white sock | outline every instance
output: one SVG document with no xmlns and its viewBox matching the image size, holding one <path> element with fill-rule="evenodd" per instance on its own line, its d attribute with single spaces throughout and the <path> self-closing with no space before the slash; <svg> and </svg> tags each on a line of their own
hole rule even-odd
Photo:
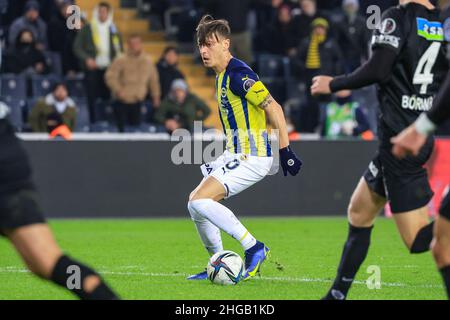
<svg viewBox="0 0 450 320">
<path fill-rule="evenodd" d="M 208 252 L 211 256 L 218 252 L 223 251 L 223 246 L 221 236 L 220 229 L 218 228 L 207 219 L 198 213 L 189 203 L 188 207 L 191 217 L 195 224 L 199 235 L 204 245 Z"/>
<path fill-rule="evenodd" d="M 256 240 L 235 216 L 232 211 L 221 204 L 211 199 L 201 199 L 197 200 L 189 201 L 189 207 L 193 208 L 196 212 L 202 216 L 240 242 L 244 250 L 247 250 L 256 244 Z"/>
</svg>

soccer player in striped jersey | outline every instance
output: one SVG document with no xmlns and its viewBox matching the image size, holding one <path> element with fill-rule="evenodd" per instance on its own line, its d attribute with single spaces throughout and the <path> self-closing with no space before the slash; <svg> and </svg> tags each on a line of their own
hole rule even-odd
<svg viewBox="0 0 450 320">
<path fill-rule="evenodd" d="M 216 71 L 216 87 L 220 118 L 227 138 L 226 151 L 216 160 L 201 167 L 204 178 L 200 184 L 189 196 L 188 208 L 205 248 L 212 255 L 223 250 L 220 229 L 239 241 L 245 251 L 245 268 L 244 279 L 249 279 L 258 273 L 269 252 L 269 248 L 263 243 L 257 240 L 236 217 L 233 212 L 219 202 L 237 194 L 263 179 L 270 171 L 273 161 L 273 155 L 266 125 L 266 119 L 279 132 L 280 160 L 285 177 L 289 173 L 294 176 L 299 172 L 302 164 L 290 147 L 284 114 L 282 108 L 272 97 L 267 89 L 250 67 L 243 62 L 233 57 L 230 52 L 230 28 L 227 20 L 215 20 L 208 15 L 202 18 L 197 28 L 198 45 L 204 65 Z M 206 271 L 187 278 L 193 280 L 202 280 L 207 278 Z"/>
</svg>

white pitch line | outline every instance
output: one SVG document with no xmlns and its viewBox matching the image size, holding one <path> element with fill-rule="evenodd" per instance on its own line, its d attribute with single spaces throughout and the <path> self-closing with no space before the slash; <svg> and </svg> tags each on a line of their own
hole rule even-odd
<svg viewBox="0 0 450 320">
<path fill-rule="evenodd" d="M 133 276 L 161 277 L 181 277 L 186 278 L 190 274 L 178 273 L 162 273 L 140 272 L 126 272 L 114 271 L 100 270 L 99 273 L 102 274 L 114 275 Z M 331 283 L 332 281 L 327 279 L 315 278 L 307 278 L 285 277 L 255 277 L 254 280 L 261 281 L 272 281 L 289 282 L 308 283 L 312 282 L 321 283 Z M 402 283 L 398 283 L 382 282 L 381 286 L 391 287 L 412 288 L 436 288 L 443 289 L 443 285 L 413 285 Z M 0 269 L 0 273 L 28 273 L 28 270 L 15 267 L 5 267 Z M 354 284 L 362 285 L 366 285 L 365 281 L 354 280 Z"/>
</svg>

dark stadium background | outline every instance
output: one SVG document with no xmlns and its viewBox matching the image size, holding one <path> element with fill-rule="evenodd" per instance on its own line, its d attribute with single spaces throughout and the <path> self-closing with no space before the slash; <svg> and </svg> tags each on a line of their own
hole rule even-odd
<svg viewBox="0 0 450 320">
<path fill-rule="evenodd" d="M 42 51 L 48 70 L 42 74 L 14 74 L 8 64 L 11 45 L 7 39 L 12 23 L 23 14 L 27 1 L 17 0 L 0 0 L 0 47 L 2 52 L 0 99 L 12 108 L 11 119 L 31 156 L 37 184 L 42 192 L 46 211 L 50 217 L 186 217 L 185 205 L 188 194 L 201 178 L 198 165 L 175 166 L 170 161 L 170 151 L 172 146 L 163 124 L 155 122 L 153 102 L 149 95 L 143 103 L 143 122 L 138 126 L 126 126 L 124 134 L 117 134 L 111 99 L 96 103 L 97 118 L 94 123 L 89 117 L 83 70 L 67 48 L 58 45 L 58 39 L 74 41 L 77 31 L 58 30 L 58 4 L 72 4 L 74 1 L 39 0 L 41 18 L 47 25 L 48 46 Z M 244 0 L 230 1 L 174 0 L 107 0 L 114 10 L 114 22 L 124 42 L 133 34 L 139 34 L 144 42 L 144 49 L 157 65 L 167 47 L 175 46 L 179 53 L 178 70 L 184 77 L 191 91 L 204 101 L 211 109 L 211 115 L 206 121 L 206 126 L 220 128 L 214 96 L 214 75 L 202 66 L 196 49 L 194 35 L 196 24 L 203 14 L 210 13 L 217 17 L 225 17 L 230 21 L 232 30 L 250 35 L 252 61 L 247 61 L 259 75 L 275 97 L 283 106 L 286 114 L 293 126 L 291 136 L 295 150 L 305 161 L 304 172 L 296 179 L 285 179 L 280 175 L 270 177 L 241 196 L 231 200 L 230 205 L 244 215 L 343 215 L 352 190 L 371 158 L 376 146 L 376 141 L 365 141 L 358 137 L 350 137 L 336 141 L 323 138 L 319 127 L 321 107 L 326 101 L 312 99 L 308 94 L 308 80 L 304 76 L 305 67 L 289 49 L 297 50 L 308 39 L 309 31 L 294 28 L 304 26 L 318 16 L 326 18 L 329 24 L 329 40 L 336 42 L 341 52 L 350 52 L 352 44 L 341 40 L 338 30 L 344 18 L 343 0 L 317 0 L 317 13 L 311 18 L 302 18 L 300 1 Z M 61 80 L 65 82 L 77 107 L 76 124 L 72 141 L 48 139 L 48 133 L 33 133 L 28 117 L 38 101 L 51 92 L 52 85 Z M 367 116 L 371 131 L 376 134 L 377 105 L 375 88 L 354 91 L 353 96 Z M 439 197 L 450 171 L 449 159 L 445 159 L 438 167 L 430 165 L 433 186 Z M 398 1 L 370 1 L 360 0 L 358 17 L 365 21 L 367 7 L 375 4 L 384 10 Z M 79 0 L 73 3 L 80 6 L 88 22 L 92 16 L 91 11 L 101 1 Z M 348 55 L 342 54 L 334 71 L 347 72 L 357 67 L 353 61 L 347 61 Z M 279 28 L 279 15 L 282 10 L 288 10 L 291 17 L 289 28 Z M 370 55 L 368 43 L 363 43 L 359 49 L 359 65 Z M 282 48 L 286 43 L 279 40 L 283 30 L 294 34 L 294 42 Z M 445 157 L 448 144 L 444 139 L 435 157 Z M 274 185 L 285 188 L 283 193 L 270 192 Z M 70 72 L 65 63 L 72 63 L 75 73 Z M 366 40 L 370 40 L 370 31 L 365 28 Z M 440 135 L 444 136 L 450 132 L 444 128 Z M 280 209 L 277 205 L 281 200 L 284 206 Z"/>
</svg>

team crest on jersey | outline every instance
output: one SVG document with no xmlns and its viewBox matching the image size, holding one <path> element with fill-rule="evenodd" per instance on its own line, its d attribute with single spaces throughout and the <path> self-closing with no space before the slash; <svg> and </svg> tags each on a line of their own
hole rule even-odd
<svg viewBox="0 0 450 320">
<path fill-rule="evenodd" d="M 226 88 L 222 88 L 221 91 L 221 96 L 222 98 L 226 98 L 227 96 L 227 89 Z"/>
<path fill-rule="evenodd" d="M 387 18 L 382 22 L 380 30 L 381 34 L 386 35 L 392 34 L 396 29 L 397 27 L 395 20 L 391 18 Z"/>
<path fill-rule="evenodd" d="M 444 23 L 444 36 L 446 41 L 449 42 L 450 42 L 450 18 L 447 18 Z"/>
<path fill-rule="evenodd" d="M 444 41 L 444 33 L 443 28 L 441 22 L 435 22 L 426 20 L 428 19 L 421 18 L 417 18 L 418 35 L 430 41 Z"/>
</svg>

